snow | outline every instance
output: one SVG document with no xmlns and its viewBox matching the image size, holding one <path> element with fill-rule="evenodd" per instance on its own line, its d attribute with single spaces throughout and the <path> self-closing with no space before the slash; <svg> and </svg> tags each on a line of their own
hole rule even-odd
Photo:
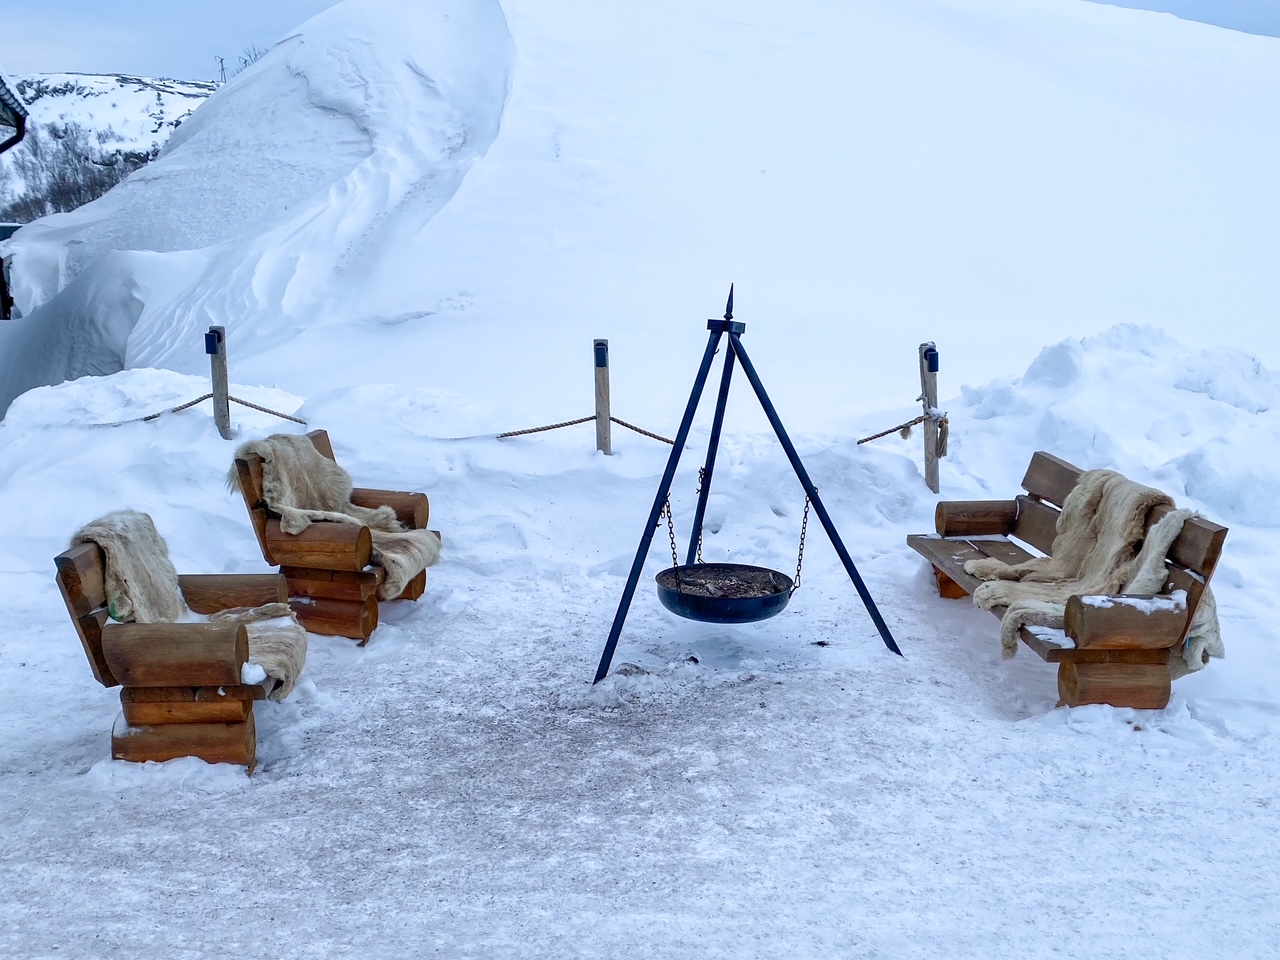
<svg viewBox="0 0 1280 960">
<path fill-rule="evenodd" d="M 0 573 L 10 625 L 0 636 L 1 956 L 131 956 L 335 956 L 832 957 L 1277 957 L 1279 673 L 1273 593 L 1278 362 L 1267 352 L 1275 252 L 1274 41 L 1094 4 L 1003 0 L 640 6 L 360 1 L 315 18 L 201 107 L 157 163 L 98 203 L 23 231 L 6 246 L 40 310 L 0 332 L 1 368 L 101 363 L 100 374 L 20 393 L 0 426 Z M 208 392 L 200 335 L 210 322 L 228 326 L 234 395 L 325 427 L 357 484 L 428 492 L 446 549 L 418 603 L 386 604 L 369 646 L 313 635 L 305 674 L 289 700 L 255 705 L 260 767 L 253 777 L 190 759 L 132 766 L 107 759 L 117 696 L 94 683 L 52 577 L 51 559 L 86 520 L 124 506 L 151 512 L 181 572 L 260 572 L 265 568 L 242 503 L 222 482 L 235 445 L 218 437 L 207 406 L 109 428 Z M 1056 708 L 1056 669 L 1027 651 L 1002 661 L 994 617 L 941 597 L 904 536 L 934 528 L 915 438 L 856 439 L 916 415 L 916 342 L 938 342 L 951 444 L 940 471 L 946 499 L 1008 499 L 1037 448 L 1158 487 L 1231 530 L 1214 584 L 1228 657 L 1177 683 L 1168 709 Z M 810 525 L 802 587 L 780 617 L 737 628 L 678 621 L 659 606 L 650 577 L 671 562 L 655 542 L 609 678 L 589 684 L 670 448 L 618 428 L 612 458 L 596 454 L 590 425 L 502 441 L 491 435 L 591 411 L 590 338 L 610 337 L 616 414 L 670 436 L 729 279 L 736 279 L 745 344 L 905 658 L 888 655 L 828 541 Z M 704 556 L 787 570 L 798 544 L 804 495 L 741 381 L 735 384 L 708 511 Z M 709 396 L 672 490 L 678 541 L 685 545 L 708 428 Z M 235 405 L 236 440 L 302 427 Z M 243 191 L 220 206 L 190 183 L 203 175 Z M 256 150 L 297 165 L 252 164 Z"/>
<path fill-rule="evenodd" d="M 1176 590 L 1167 596 L 1145 597 L 1096 595 L 1084 596 L 1080 599 L 1084 605 L 1107 610 L 1118 605 L 1136 610 L 1148 616 L 1158 612 L 1174 612 L 1186 610 L 1187 594 L 1182 590 Z"/>
<path fill-rule="evenodd" d="M 241 667 L 241 683 L 247 685 L 261 684 L 266 678 L 267 674 L 264 668 L 259 664 L 252 662 L 245 662 Z"/>
<path fill-rule="evenodd" d="M 1075 648 L 1076 644 L 1074 639 L 1067 636 L 1063 630 L 1059 629 L 1039 626 L 1028 625 L 1024 627 L 1035 636 L 1057 646 L 1067 648 Z"/>
</svg>

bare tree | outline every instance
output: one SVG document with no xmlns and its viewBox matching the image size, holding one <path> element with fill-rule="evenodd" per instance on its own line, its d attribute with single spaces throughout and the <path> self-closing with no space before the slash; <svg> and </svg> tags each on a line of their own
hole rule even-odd
<svg viewBox="0 0 1280 960">
<path fill-rule="evenodd" d="M 70 211 L 101 196 L 136 170 L 155 158 L 158 148 L 147 151 L 104 152 L 101 146 L 102 133 L 95 135 L 79 124 L 51 124 L 42 125 L 31 132 L 22 150 L 14 153 L 11 158 L 13 174 L 26 185 L 27 190 L 0 208 L 0 220 L 26 222 L 55 213 Z"/>
<path fill-rule="evenodd" d="M 233 71 L 231 76 L 235 76 L 247 68 L 247 67 L 261 59 L 268 51 L 255 45 L 249 45 L 238 58 L 240 66 Z"/>
</svg>

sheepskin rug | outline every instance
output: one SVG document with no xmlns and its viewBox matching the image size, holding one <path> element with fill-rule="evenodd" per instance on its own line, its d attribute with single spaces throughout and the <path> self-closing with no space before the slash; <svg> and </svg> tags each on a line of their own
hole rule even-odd
<svg viewBox="0 0 1280 960">
<path fill-rule="evenodd" d="M 1147 517 L 1156 506 L 1174 507 L 1172 499 L 1162 492 L 1134 482 L 1111 470 L 1086 471 L 1067 497 L 1057 521 L 1057 531 L 1050 556 L 1011 565 L 992 558 L 966 561 L 964 571 L 985 581 L 973 594 L 974 603 L 983 609 L 1005 608 L 1001 629 L 1002 656 L 1015 656 L 1022 626 L 1064 627 L 1066 602 L 1072 595 L 1165 593 L 1168 580 L 1166 557 L 1187 519 L 1196 514 L 1188 510 L 1172 510 L 1148 530 Z M 1176 675 L 1203 668 L 1209 657 L 1224 655 L 1212 595 L 1206 588 L 1185 647 L 1173 668 Z"/>
</svg>

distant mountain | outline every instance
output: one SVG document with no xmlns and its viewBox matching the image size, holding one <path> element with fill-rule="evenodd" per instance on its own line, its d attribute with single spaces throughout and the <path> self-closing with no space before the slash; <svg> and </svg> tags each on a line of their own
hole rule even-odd
<svg viewBox="0 0 1280 960">
<path fill-rule="evenodd" d="M 12 78 L 17 92 L 29 109 L 30 121 L 25 141 L 0 159 L 0 221 L 25 222 L 53 213 L 71 210 L 101 195 L 134 171 L 154 159 L 173 132 L 217 87 L 216 83 L 145 78 L 126 75 L 42 74 Z"/>
</svg>

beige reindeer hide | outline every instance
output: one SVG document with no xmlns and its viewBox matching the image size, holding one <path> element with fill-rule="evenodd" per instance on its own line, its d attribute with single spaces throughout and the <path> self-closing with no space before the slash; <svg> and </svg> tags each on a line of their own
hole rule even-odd
<svg viewBox="0 0 1280 960">
<path fill-rule="evenodd" d="M 366 508 L 349 502 L 353 485 L 349 475 L 336 463 L 318 452 L 307 436 L 277 434 L 241 445 L 234 455 L 241 460 L 256 454 L 262 461 L 263 496 L 270 510 L 279 515 L 282 531 L 296 535 L 316 521 L 356 524 L 369 527 L 372 536 L 374 559 L 387 573 L 381 590 L 385 599 L 395 599 L 421 570 L 438 562 L 440 554 L 440 540 L 433 533 L 423 530 L 407 530 L 390 507 Z M 234 489 L 240 483 L 234 464 L 226 477 L 228 486 Z"/>
</svg>

